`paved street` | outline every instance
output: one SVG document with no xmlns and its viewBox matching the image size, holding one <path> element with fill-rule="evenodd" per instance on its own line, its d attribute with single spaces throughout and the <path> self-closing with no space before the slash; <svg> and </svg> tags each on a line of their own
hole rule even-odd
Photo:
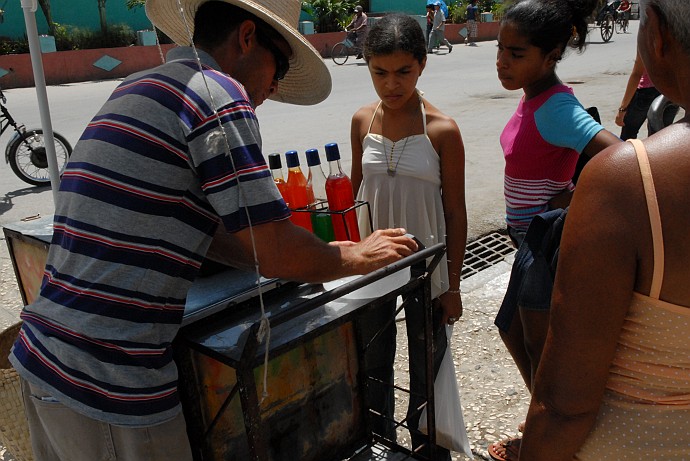
<svg viewBox="0 0 690 461">
<path fill-rule="evenodd" d="M 455 46 L 452 54 L 443 51 L 431 56 L 419 86 L 431 102 L 456 119 L 462 132 L 466 150 L 466 184 L 470 241 L 503 228 L 503 161 L 497 137 L 517 105 L 522 92 L 508 92 L 500 86 L 495 73 L 495 42 L 481 42 L 478 47 Z M 511 260 L 506 260 L 462 282 L 465 317 L 454 326 L 453 345 L 457 376 L 461 387 L 465 421 L 476 459 L 487 459 L 486 446 L 494 440 L 516 433 L 516 426 L 524 417 L 529 399 L 521 379 L 503 346 L 492 322 L 507 283 Z M 376 99 L 365 64 L 356 60 L 339 67 L 328 61 L 333 78 L 333 93 L 325 102 L 313 107 L 298 107 L 268 102 L 257 111 L 261 123 L 265 154 L 296 149 L 303 155 L 304 150 L 334 141 L 340 144 L 345 168 L 349 171 L 350 160 L 349 129 L 350 117 L 358 107 Z M 559 65 L 558 74 L 563 81 L 573 86 L 577 96 L 585 107 L 597 106 L 606 127 L 618 135 L 619 129 L 612 123 L 634 60 L 637 22 L 632 21 L 630 34 L 614 35 L 610 43 L 602 43 L 598 29 L 593 30 L 588 47 L 582 56 L 572 51 Z M 55 86 L 48 89 L 54 129 L 64 135 L 74 144 L 86 124 L 118 82 L 106 81 Z M 28 187 L 13 175 L 9 167 L 0 169 L 0 225 L 15 222 L 26 216 L 53 214 L 51 190 Z M 21 303 L 5 243 L 0 241 L 0 328 L 14 322 Z M 40 125 L 34 89 L 7 90 L 8 107 L 17 120 L 31 127 Z M 12 459 L 0 449 L 0 461 Z M 10 137 L 6 133 L 0 139 L 3 146 Z M 454 460 L 467 459 L 461 455 L 455 455 Z"/>
</svg>

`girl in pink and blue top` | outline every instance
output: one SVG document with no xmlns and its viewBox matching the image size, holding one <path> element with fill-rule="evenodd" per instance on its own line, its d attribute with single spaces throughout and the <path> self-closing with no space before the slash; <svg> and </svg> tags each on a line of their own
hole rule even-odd
<svg viewBox="0 0 690 461">
<path fill-rule="evenodd" d="M 524 90 L 524 95 L 501 135 L 500 140 L 505 159 L 504 189 L 508 232 L 516 247 L 521 244 L 534 217 L 549 210 L 567 207 L 574 189 L 573 179 L 580 154 L 591 156 L 620 140 L 594 120 L 576 98 L 571 88 L 563 84 L 556 74 L 556 66 L 569 47 L 583 51 L 588 28 L 587 21 L 597 4 L 597 0 L 518 0 L 506 12 L 500 24 L 496 65 L 499 81 L 507 90 Z M 496 321 L 500 334 L 530 390 L 540 357 L 549 323 L 548 307 L 540 310 L 503 302 Z M 494 460 L 517 459 L 521 439 L 509 439 L 489 445 L 489 454 Z M 514 267 L 513 272 L 520 271 L 523 267 Z"/>
<path fill-rule="evenodd" d="M 582 51 L 587 33 L 587 18 L 596 5 L 594 0 L 524 0 L 518 2 L 506 13 L 498 32 L 497 73 L 503 87 L 509 90 L 524 90 L 524 96 L 500 137 L 506 163 L 505 180 L 506 220 L 511 237 L 519 243 L 534 216 L 552 208 L 566 207 L 573 188 L 572 179 L 579 155 L 583 153 L 591 157 L 605 147 L 620 140 L 607 131 L 591 117 L 575 97 L 571 88 L 563 85 L 556 73 L 556 66 L 569 46 Z"/>
</svg>

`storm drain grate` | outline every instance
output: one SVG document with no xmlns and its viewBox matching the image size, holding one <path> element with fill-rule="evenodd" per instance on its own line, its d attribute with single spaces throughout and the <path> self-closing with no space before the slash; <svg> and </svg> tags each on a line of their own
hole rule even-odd
<svg viewBox="0 0 690 461">
<path fill-rule="evenodd" d="M 508 255 L 516 251 L 509 237 L 499 233 L 492 233 L 467 244 L 461 276 L 461 280 L 467 278 L 483 270 L 500 262 Z"/>
</svg>

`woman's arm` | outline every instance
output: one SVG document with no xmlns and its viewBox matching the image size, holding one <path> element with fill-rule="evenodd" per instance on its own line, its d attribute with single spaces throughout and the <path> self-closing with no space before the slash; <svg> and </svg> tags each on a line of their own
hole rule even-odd
<svg viewBox="0 0 690 461">
<path fill-rule="evenodd" d="M 636 161 L 630 145 L 620 144 L 597 156 L 582 174 L 568 214 L 560 248 L 560 253 L 552 301 L 549 333 L 536 377 L 519 458 L 526 460 L 571 460 L 583 443 L 593 425 L 601 403 L 621 328 L 630 304 L 635 283 L 639 242 L 646 236 L 644 213 L 646 208 Z"/>
<path fill-rule="evenodd" d="M 604 129 L 599 131 L 585 147 L 581 155 L 587 155 L 588 157 L 592 157 L 608 147 L 622 142 L 616 135 Z M 549 202 L 550 209 L 567 208 L 570 204 L 573 196 L 573 192 L 566 190 L 552 198 Z M 578 183 L 578 187 L 580 187 L 579 182 Z"/>
<path fill-rule="evenodd" d="M 637 89 L 641 77 L 644 71 L 644 65 L 638 52 L 630 75 L 627 83 L 625 92 L 616 115 L 615 123 L 619 126 L 624 126 L 623 120 L 628 107 Z"/>
<path fill-rule="evenodd" d="M 365 134 L 362 132 L 365 115 L 364 116 L 365 108 L 360 108 L 353 116 L 351 122 L 351 139 L 352 159 L 350 177 L 355 197 L 357 196 L 362 180 L 362 165 L 363 145 L 362 145 Z"/>
<path fill-rule="evenodd" d="M 428 132 L 434 146 L 439 154 L 441 162 L 441 180 L 442 196 L 446 230 L 447 259 L 449 278 L 449 290 L 439 298 L 444 315 L 442 320 L 445 324 L 450 317 L 457 319 L 462 315 L 462 303 L 459 288 L 467 237 L 467 219 L 465 197 L 465 154 L 463 141 L 458 126 L 454 120 L 434 110 Z"/>
</svg>

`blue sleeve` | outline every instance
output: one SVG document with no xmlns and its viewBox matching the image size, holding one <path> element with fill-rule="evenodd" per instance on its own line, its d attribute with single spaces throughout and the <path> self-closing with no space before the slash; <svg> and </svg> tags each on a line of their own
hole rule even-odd
<svg viewBox="0 0 690 461">
<path fill-rule="evenodd" d="M 561 92 L 553 95 L 535 112 L 535 122 L 538 130 L 544 140 L 554 145 L 573 149 L 581 153 L 594 136 L 605 128 L 591 117 L 575 97 L 569 93 Z"/>
</svg>

